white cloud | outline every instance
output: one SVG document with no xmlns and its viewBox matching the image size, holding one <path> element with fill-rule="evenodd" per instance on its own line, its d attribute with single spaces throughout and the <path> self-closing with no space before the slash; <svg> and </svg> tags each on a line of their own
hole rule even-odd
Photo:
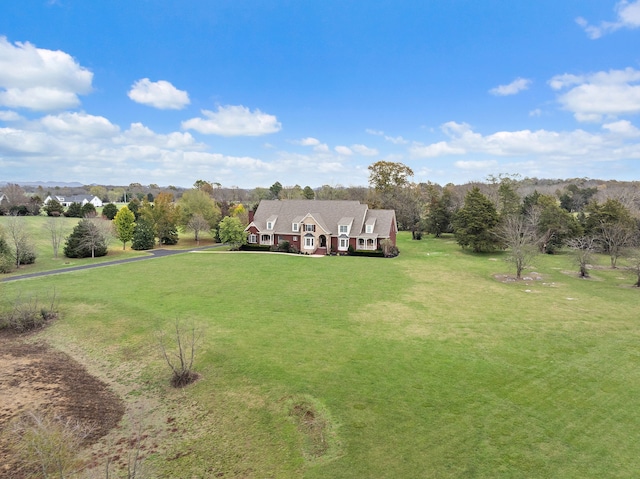
<svg viewBox="0 0 640 479">
<path fill-rule="evenodd" d="M 226 106 L 219 106 L 217 111 L 201 110 L 205 118 L 195 118 L 182 122 L 182 129 L 192 129 L 204 134 L 212 134 L 224 136 L 258 136 L 278 132 L 281 128 L 281 124 L 274 115 L 264 113 L 257 109 L 252 112 L 248 108 L 241 106 L 228 105 Z"/>
<path fill-rule="evenodd" d="M 363 156 L 375 156 L 379 154 L 378 150 L 374 148 L 370 148 L 365 145 L 361 144 L 355 144 L 351 146 L 351 150 L 352 150 L 356 153 Z"/>
<path fill-rule="evenodd" d="M 323 153 L 327 153 L 329 152 L 329 148 L 327 144 L 325 143 L 321 143 L 323 144 L 319 144 L 316 146 L 314 148 L 315 151 Z"/>
<path fill-rule="evenodd" d="M 316 146 L 320 144 L 320 141 L 317 139 L 312 137 L 308 137 L 298 140 L 292 140 L 291 143 L 303 146 Z"/>
<path fill-rule="evenodd" d="M 128 93 L 129 98 L 133 101 L 160 109 L 182 109 L 190 103 L 188 92 L 176 89 L 170 82 L 162 80 L 155 82 L 150 81 L 147 77 L 135 82 Z"/>
<path fill-rule="evenodd" d="M 17 113 L 13 111 L 5 110 L 0 110 L 0 121 L 10 122 L 23 120 L 24 118 Z"/>
<path fill-rule="evenodd" d="M 442 141 L 428 145 L 424 145 L 419 143 L 415 144 L 409 149 L 411 156 L 419 158 L 432 158 L 450 155 L 457 155 L 466 154 L 466 149 L 452 146 L 446 142 Z"/>
<path fill-rule="evenodd" d="M 506 85 L 500 85 L 494 88 L 488 91 L 493 95 L 498 96 L 504 96 L 513 95 L 518 93 L 524 90 L 527 90 L 532 82 L 530 79 L 520 78 L 516 78 L 514 81 Z"/>
<path fill-rule="evenodd" d="M 396 145 L 401 144 L 407 144 L 410 142 L 401 136 L 394 137 L 386 135 L 385 132 L 380 130 L 366 129 L 365 132 L 371 135 L 384 137 L 385 140 Z"/>
<path fill-rule="evenodd" d="M 416 142 L 409 150 L 413 158 L 435 158 L 453 155 L 475 155 L 479 154 L 498 157 L 529 157 L 533 158 L 544 157 L 548 159 L 586 158 L 602 160 L 627 159 L 630 150 L 633 158 L 640 154 L 640 144 L 627 142 L 629 138 L 633 137 L 638 133 L 638 129 L 625 120 L 605 125 L 602 133 L 589 133 L 580 129 L 567 132 L 559 132 L 544 130 L 499 131 L 489 135 L 482 135 L 473 131 L 469 125 L 463 123 L 449 122 L 441 126 L 442 131 L 449 136 L 450 140 L 424 145 Z"/>
<path fill-rule="evenodd" d="M 37 111 L 57 110 L 77 107 L 80 103 L 78 95 L 90 93 L 93 74 L 87 69 L 80 66 L 68 53 L 38 48 L 29 43 L 19 43 L 11 44 L 4 36 L 0 36 L 0 105 L 7 106 L 11 108 L 25 108 Z"/>
<path fill-rule="evenodd" d="M 532 109 L 529 113 L 529 116 L 532 117 L 538 117 L 542 116 L 542 110 L 538 108 L 533 110 Z"/>
<path fill-rule="evenodd" d="M 602 128 L 607 130 L 615 134 L 628 137 L 640 137 L 640 129 L 639 129 L 626 120 L 621 120 L 619 121 L 610 123 L 602 125 Z"/>
<path fill-rule="evenodd" d="M 591 25 L 587 20 L 582 17 L 576 18 L 576 23 L 584 29 L 590 39 L 597 39 L 606 34 L 611 33 L 623 28 L 633 29 L 640 27 L 640 0 L 628 1 L 630 0 L 622 0 L 615 4 L 614 8 L 617 17 L 615 21 L 611 22 L 607 21 L 603 21 L 598 25 Z"/>
<path fill-rule="evenodd" d="M 337 146 L 334 148 L 337 153 L 344 156 L 349 156 L 353 155 L 353 152 L 349 147 L 345 146 Z"/>
<path fill-rule="evenodd" d="M 90 137 L 109 137 L 119 132 L 119 127 L 113 124 L 104 117 L 89 115 L 85 113 L 66 112 L 55 116 L 49 115 L 41 119 L 40 122 L 46 129 L 54 133 L 67 134 L 75 134 Z"/>
<path fill-rule="evenodd" d="M 558 100 L 565 110 L 573 112 L 575 117 L 579 121 L 602 121 L 603 117 L 614 117 L 640 113 L 640 71 L 630 68 L 622 70 L 603 71 L 586 75 L 575 75 L 567 74 L 554 76 L 549 82 L 550 86 L 555 90 L 568 89 L 559 95 Z"/>
<path fill-rule="evenodd" d="M 465 170 L 481 170 L 494 169 L 499 163 L 495 160 L 483 160 L 481 161 L 456 161 L 453 165 L 457 168 Z"/>
</svg>

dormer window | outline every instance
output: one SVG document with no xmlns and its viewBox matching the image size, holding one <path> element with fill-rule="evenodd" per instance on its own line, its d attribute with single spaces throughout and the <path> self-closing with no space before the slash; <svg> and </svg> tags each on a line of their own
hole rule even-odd
<svg viewBox="0 0 640 479">
<path fill-rule="evenodd" d="M 273 222 L 269 221 L 268 223 L 267 221 L 267 230 L 273 230 Z"/>
<path fill-rule="evenodd" d="M 348 232 L 348 225 L 339 225 L 339 233 L 342 234 L 347 234 Z"/>
<path fill-rule="evenodd" d="M 366 233 L 368 234 L 372 234 L 373 232 L 374 225 L 373 224 L 370 224 L 366 225 Z"/>
<path fill-rule="evenodd" d="M 292 226 L 292 231 L 294 232 L 298 232 L 299 230 L 299 223 L 293 223 Z"/>
</svg>

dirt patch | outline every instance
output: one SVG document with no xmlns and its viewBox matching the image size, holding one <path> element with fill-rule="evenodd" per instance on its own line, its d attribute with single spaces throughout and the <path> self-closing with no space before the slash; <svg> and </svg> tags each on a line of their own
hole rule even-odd
<svg viewBox="0 0 640 479">
<path fill-rule="evenodd" d="M 525 283 L 535 281 L 542 281 L 543 277 L 540 273 L 534 272 L 526 272 L 528 273 L 523 273 L 521 279 L 517 279 L 515 275 L 497 274 L 493 275 L 494 279 L 504 283 L 519 282 L 523 282 Z"/>
<path fill-rule="evenodd" d="M 88 373 L 86 369 L 66 354 L 56 350 L 42 342 L 31 342 L 25 337 L 0 333 L 0 477 L 22 478 L 24 475 L 16 458 L 12 456 L 6 432 L 12 420 L 28 410 L 46 411 L 78 422 L 90 431 L 85 440 L 85 446 L 93 444 L 115 427 L 123 416 L 125 409 L 124 402 L 103 383 Z"/>
</svg>

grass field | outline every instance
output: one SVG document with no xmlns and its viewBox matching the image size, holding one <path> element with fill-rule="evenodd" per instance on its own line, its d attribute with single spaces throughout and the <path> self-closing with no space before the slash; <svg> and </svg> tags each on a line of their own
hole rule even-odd
<svg viewBox="0 0 640 479">
<path fill-rule="evenodd" d="M 161 436 L 166 448 L 147 460 L 158 477 L 403 478 L 616 478 L 635 477 L 640 469 L 640 365 L 638 301 L 640 293 L 623 271 L 597 268 L 591 280 L 579 280 L 570 255 L 538 256 L 528 274 L 539 273 L 542 279 L 518 282 L 500 282 L 493 275 L 512 272 L 502 255 L 475 255 L 461 250 L 450 238 L 411 241 L 409 234 L 399 235 L 400 256 L 394 259 L 296 256 L 223 252 L 189 253 L 166 258 L 0 285 L 3 301 L 23 291 L 43 295 L 55 288 L 63 315 L 43 334 L 54 344 L 80 358 L 97 374 L 109 380 L 134 406 L 145 409 L 142 419 L 156 429 L 171 414 L 179 434 Z M 154 331 L 169 328 L 176 318 L 197 324 L 204 332 L 196 367 L 203 379 L 184 390 L 172 390 L 154 342 Z M 291 413 L 300 403 L 309 406 L 320 429 L 302 428 Z"/>
</svg>

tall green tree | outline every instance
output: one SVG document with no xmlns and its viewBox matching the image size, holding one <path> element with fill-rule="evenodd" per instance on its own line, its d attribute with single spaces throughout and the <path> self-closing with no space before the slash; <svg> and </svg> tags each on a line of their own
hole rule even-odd
<svg viewBox="0 0 640 479">
<path fill-rule="evenodd" d="M 178 243 L 178 232 L 177 228 L 179 219 L 179 207 L 175 204 L 171 193 L 161 192 L 157 196 L 153 205 L 144 199 L 143 204 L 140 210 L 140 215 L 145 217 L 153 226 L 157 238 L 160 244 L 165 245 L 172 245 Z"/>
<path fill-rule="evenodd" d="M 526 196 L 523 200 L 522 214 L 529 216 L 536 228 L 539 239 L 538 244 L 540 252 L 549 254 L 553 254 L 562 248 L 568 239 L 574 238 L 582 235 L 582 228 L 576 218 L 570 213 L 561 207 L 558 200 L 553 196 L 540 194 L 536 191 L 530 195 Z"/>
<path fill-rule="evenodd" d="M 315 198 L 315 193 L 313 189 L 309 186 L 305 186 L 303 190 L 303 194 L 305 199 L 312 200 Z"/>
<path fill-rule="evenodd" d="M 247 242 L 247 234 L 244 230 L 244 226 L 239 218 L 227 216 L 219 223 L 219 237 L 221 242 L 229 244 L 233 249 L 237 249 Z"/>
<path fill-rule="evenodd" d="M 494 229 L 497 225 L 499 221 L 499 216 L 493 203 L 489 198 L 482 194 L 478 187 L 474 187 L 466 194 L 463 207 L 456 213 L 453 220 L 454 234 L 459 245 L 465 248 L 470 248 L 475 252 L 491 251 L 499 248 L 499 242 L 494 234 Z"/>
<path fill-rule="evenodd" d="M 436 237 L 440 237 L 444 233 L 448 233 L 452 231 L 452 221 L 454 213 L 452 193 L 450 188 L 444 188 L 440 197 L 435 191 L 432 195 L 427 206 L 427 213 L 425 221 L 425 228 L 428 233 L 432 234 Z"/>
<path fill-rule="evenodd" d="M 129 210 L 127 206 L 123 206 L 116 214 L 113 220 L 115 228 L 116 236 L 123 244 L 123 250 L 125 250 L 127 242 L 132 241 L 135 228 L 135 215 Z"/>
<path fill-rule="evenodd" d="M 179 220 L 179 224 L 186 229 L 194 231 L 196 241 L 198 241 L 199 232 L 205 230 L 213 231 L 216 227 L 221 218 L 221 213 L 220 209 L 216 203 L 207 192 L 201 189 L 192 189 L 185 192 L 180 199 L 178 203 L 180 212 Z M 200 219 L 204 219 L 208 225 L 203 225 Z M 197 216 L 197 221 L 192 220 Z M 197 230 L 192 227 L 197 226 Z"/>
<path fill-rule="evenodd" d="M 131 248 L 134 250 L 146 250 L 153 249 L 155 245 L 155 233 L 153 225 L 151 221 L 143 216 L 136 221 L 133 235 Z"/>
</svg>

